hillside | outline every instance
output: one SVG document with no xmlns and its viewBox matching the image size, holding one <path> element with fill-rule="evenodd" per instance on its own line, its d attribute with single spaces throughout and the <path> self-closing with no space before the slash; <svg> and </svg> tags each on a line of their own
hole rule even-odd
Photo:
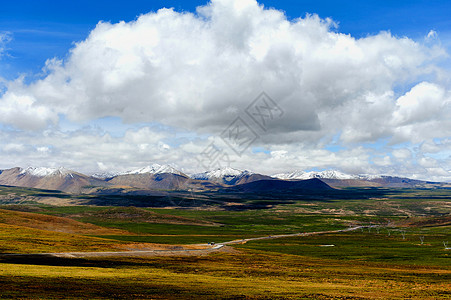
<svg viewBox="0 0 451 300">
<path fill-rule="evenodd" d="M 0 253 L 32 253 L 78 251 L 118 251 L 123 243 L 117 241 L 68 233 L 51 231 L 15 225 L 0 223 Z"/>
<path fill-rule="evenodd" d="M 0 209 L 0 223 L 37 229 L 75 234 L 103 235 L 114 234 L 127 234 L 125 230 L 120 230 L 100 227 L 92 224 L 84 223 L 68 218 L 41 214 L 37 213 L 13 211 L 10 210 Z"/>
</svg>

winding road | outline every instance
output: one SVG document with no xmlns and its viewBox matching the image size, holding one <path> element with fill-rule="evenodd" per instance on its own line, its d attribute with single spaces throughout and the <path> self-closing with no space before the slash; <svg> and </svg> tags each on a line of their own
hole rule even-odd
<svg viewBox="0 0 451 300">
<path fill-rule="evenodd" d="M 50 253 L 36 253 L 30 254 L 16 253 L 0 254 L 0 258 L 5 257 L 50 257 L 73 258 L 107 257 L 133 257 L 140 256 L 138 257 L 153 256 L 169 256 L 192 255 L 203 255 L 215 252 L 224 251 L 228 245 L 243 244 L 252 241 L 274 239 L 301 236 L 306 236 L 353 231 L 359 229 L 369 226 L 358 226 L 340 230 L 323 231 L 289 234 L 273 235 L 251 238 L 228 241 L 215 245 L 208 245 L 204 244 L 195 246 L 205 246 L 205 248 L 199 249 L 162 250 L 137 250 L 127 251 L 105 252 L 72 252 Z"/>
</svg>

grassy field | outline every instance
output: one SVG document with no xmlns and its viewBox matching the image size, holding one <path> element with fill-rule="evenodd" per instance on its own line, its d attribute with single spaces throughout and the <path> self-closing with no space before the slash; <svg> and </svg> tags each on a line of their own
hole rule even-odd
<svg viewBox="0 0 451 300">
<path fill-rule="evenodd" d="M 49 299 L 62 298 L 85 299 L 183 299 L 187 298 L 232 299 L 451 299 L 451 250 L 446 250 L 442 242 L 451 241 L 451 193 L 446 190 L 388 190 L 380 193 L 383 197 L 356 199 L 338 199 L 331 201 L 295 201 L 291 204 L 277 204 L 268 209 L 248 210 L 200 209 L 178 209 L 93 206 L 56 206 L 37 204 L 4 205 L 0 207 L 0 253 L 29 253 L 83 251 L 109 251 L 122 250 L 128 243 L 189 244 L 225 241 L 258 236 L 342 229 L 358 225 L 375 225 L 380 226 L 349 232 L 255 241 L 233 246 L 222 252 L 204 256 L 105 258 L 73 259 L 50 257 L 30 257 L 0 256 L 0 299 Z M 34 197 L 31 192 L 25 197 Z"/>
<path fill-rule="evenodd" d="M 420 266 L 426 267 L 430 266 L 443 267 L 451 270 L 451 251 L 445 249 L 443 242 L 451 239 L 451 227 L 444 227 L 431 234 L 421 235 L 425 237 L 422 244 L 418 234 L 412 233 L 406 233 L 404 236 L 399 232 L 391 230 L 389 237 L 387 229 L 381 229 L 378 234 L 373 227 L 373 232 L 368 232 L 366 228 L 364 232 L 356 231 L 341 233 L 316 235 L 306 238 L 302 237 L 298 238 L 285 238 L 270 240 L 253 241 L 236 247 L 270 252 L 290 254 L 313 257 L 321 259 L 331 259 L 340 260 L 374 262 L 388 264 L 402 264 Z"/>
<path fill-rule="evenodd" d="M 10 225 L 4 224 L 0 224 L 0 253 L 37 253 L 58 252 L 81 251 L 117 251 L 121 249 L 119 245 L 124 243 L 118 241 L 80 235 L 64 233 L 29 228 L 21 226 Z"/>
<path fill-rule="evenodd" d="M 2 287 L 0 294 L 1 298 L 37 298 L 120 299 L 178 299 L 182 298 L 237 299 L 275 299 L 280 298 L 333 299 L 445 299 L 450 297 L 450 289 L 451 269 L 442 267 L 399 264 L 390 264 L 353 260 L 324 258 L 244 249 L 237 253 L 229 254 L 223 253 L 200 257 L 164 257 L 141 259 L 137 258 L 95 259 L 84 260 L 50 259 L 42 261 L 16 261 L 3 259 L 0 280 Z"/>
</svg>

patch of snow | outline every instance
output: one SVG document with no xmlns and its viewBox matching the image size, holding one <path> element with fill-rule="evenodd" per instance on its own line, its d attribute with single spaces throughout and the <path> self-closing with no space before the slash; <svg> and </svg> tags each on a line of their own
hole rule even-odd
<svg viewBox="0 0 451 300">
<path fill-rule="evenodd" d="M 20 174 L 27 174 L 33 176 L 39 177 L 54 176 L 64 176 L 68 175 L 72 176 L 72 171 L 69 170 L 63 167 L 57 168 L 37 167 L 29 167 L 21 170 Z"/>
<path fill-rule="evenodd" d="M 359 177 L 360 176 L 347 174 L 339 171 L 333 170 L 327 170 L 318 172 L 313 171 L 309 172 L 300 171 L 296 171 L 289 173 L 282 173 L 273 175 L 273 177 L 280 179 L 302 179 L 302 180 L 315 178 L 324 179 L 342 179 L 340 180 L 349 179 L 359 179 Z"/>
<path fill-rule="evenodd" d="M 379 179 L 387 176 L 378 175 L 374 175 L 362 174 L 363 175 L 358 175 L 359 179 L 366 180 L 370 180 Z"/>
<path fill-rule="evenodd" d="M 147 174 L 155 174 L 170 173 L 180 175 L 184 175 L 184 174 L 176 169 L 169 165 L 165 165 L 153 164 L 152 165 L 137 169 L 124 172 L 117 173 L 116 176 L 121 175 L 128 175 Z"/>
<path fill-rule="evenodd" d="M 226 181 L 230 181 L 235 178 L 240 178 L 247 175 L 252 175 L 253 173 L 249 171 L 245 170 L 240 170 L 228 167 L 224 168 L 221 168 L 216 170 L 208 171 L 201 173 L 193 174 L 190 176 L 192 179 L 203 180 L 216 180 L 221 179 Z"/>
<path fill-rule="evenodd" d="M 91 175 L 91 177 L 98 179 L 100 179 L 104 180 L 105 179 L 114 177 L 120 174 L 119 172 L 103 172 L 101 173 L 96 173 Z"/>
</svg>

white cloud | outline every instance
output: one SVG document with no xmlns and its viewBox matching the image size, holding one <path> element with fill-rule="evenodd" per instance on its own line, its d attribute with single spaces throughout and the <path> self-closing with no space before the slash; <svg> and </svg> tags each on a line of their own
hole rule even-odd
<svg viewBox="0 0 451 300">
<path fill-rule="evenodd" d="M 99 23 L 86 40 L 75 45 L 66 61 L 50 60 L 47 65 L 48 76 L 29 86 L 25 91 L 40 105 L 47 106 L 75 121 L 83 121 L 109 116 L 117 116 L 130 123 L 155 121 L 192 130 L 212 133 L 227 125 L 235 115 L 222 112 L 245 108 L 262 90 L 266 90 L 285 110 L 286 115 L 275 127 L 281 140 L 291 139 L 291 133 L 295 131 L 329 129 L 331 117 L 340 122 L 347 121 L 334 115 L 334 109 L 346 108 L 354 114 L 365 105 L 361 103 L 368 94 L 375 99 L 392 91 L 392 86 L 423 74 L 430 55 L 429 49 L 407 38 L 398 39 L 386 32 L 360 39 L 330 31 L 331 21 L 323 20 L 314 15 L 289 22 L 281 11 L 265 9 L 254 1 L 215 1 L 198 9 L 198 15 L 166 9 L 140 16 L 135 22 L 113 24 Z M 359 136 L 362 131 L 352 133 Z M 6 106 L 14 106 L 9 101 Z M 18 127 L 22 125 L 10 122 Z"/>
<path fill-rule="evenodd" d="M 434 30 L 430 30 L 427 35 L 425 39 L 428 41 L 435 40 L 438 38 L 438 35 L 436 31 Z"/>
<path fill-rule="evenodd" d="M 404 95 L 398 98 L 396 102 L 396 109 L 394 112 L 394 121 L 397 126 L 401 126 L 414 123 L 418 123 L 431 120 L 438 116 L 445 109 L 449 110 L 449 106 L 451 103 L 451 99 L 446 93 L 445 89 L 435 84 L 427 82 L 421 82 L 415 86 L 408 92 Z"/>
<path fill-rule="evenodd" d="M 401 149 L 396 149 L 392 151 L 392 155 L 397 159 L 401 161 L 404 161 L 409 160 L 412 158 L 412 154 L 410 150 L 408 149 L 403 148 Z"/>
<path fill-rule="evenodd" d="M 8 84 L 8 90 L 0 97 L 0 123 L 27 131 L 36 130 L 22 137 L 24 145 L 51 146 L 48 151 L 38 151 L 41 156 L 50 153 L 49 159 L 88 169 L 127 168 L 132 164 L 140 166 L 151 161 L 175 163 L 191 169 L 195 158 L 211 140 L 202 135 L 217 135 L 238 116 L 245 117 L 244 110 L 259 93 L 265 90 L 284 111 L 283 117 L 273 121 L 265 133 L 248 120 L 261 137 L 253 146 L 264 146 L 270 153 L 254 153 L 250 150 L 235 159 L 239 167 L 254 168 L 274 174 L 270 169 L 305 168 L 337 168 L 351 172 L 412 172 L 411 165 L 401 168 L 400 161 L 414 162 L 415 158 L 402 150 L 385 149 L 379 153 L 361 143 L 376 143 L 382 139 L 390 140 L 391 145 L 400 143 L 425 144 L 435 138 L 445 138 L 451 135 L 450 100 L 446 71 L 441 69 L 438 60 L 447 56 L 439 45 L 427 46 L 406 37 L 398 38 L 385 31 L 359 39 L 337 32 L 334 21 L 311 15 L 289 21 L 281 11 L 265 8 L 252 0 L 240 1 L 214 0 L 193 13 L 180 13 L 168 8 L 142 15 L 136 21 L 113 24 L 101 21 L 85 40 L 76 44 L 65 60 L 49 59 L 44 68 L 46 77 L 27 85 L 22 78 Z M 85 131 L 82 126 L 104 117 L 117 117 L 125 123 L 138 125 L 117 138 L 114 131 L 103 127 L 103 133 Z M 69 132 L 58 129 L 61 119 L 72 124 L 80 122 L 80 129 Z M 333 140 L 346 149 L 334 152 L 323 149 Z M 162 124 L 172 129 L 158 131 L 139 124 Z M 178 139 L 176 132 L 190 132 L 194 137 L 187 139 Z M 399 93 L 399 87 L 412 86 L 409 91 Z M 30 154 L 29 162 L 35 162 L 35 154 Z M 428 38 L 436 37 L 432 30 Z M 39 133 L 39 129 L 47 129 L 46 133 Z M 39 136 L 42 142 L 32 142 Z M 417 172 L 429 172 L 421 167 Z M 13 141 L 11 135 L 4 143 Z M 393 160 L 387 153 L 393 151 Z"/>
<path fill-rule="evenodd" d="M 0 104 L 0 110 L 1 122 L 4 124 L 11 124 L 21 129 L 32 130 L 39 129 L 45 127 L 50 123 L 56 123 L 58 119 L 57 113 L 47 104 L 39 101 L 30 93 L 24 91 L 18 88 L 11 88 L 12 86 L 22 85 L 15 83 L 10 85 L 9 90 L 3 94 Z"/>
</svg>

